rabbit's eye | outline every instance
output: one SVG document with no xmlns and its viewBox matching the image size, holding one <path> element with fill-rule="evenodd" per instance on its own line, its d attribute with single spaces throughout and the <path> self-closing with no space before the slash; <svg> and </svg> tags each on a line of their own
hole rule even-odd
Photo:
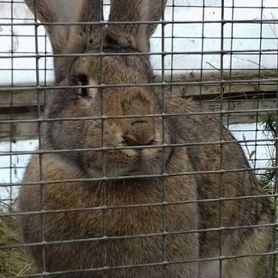
<svg viewBox="0 0 278 278">
<path fill-rule="evenodd" d="M 156 140 L 153 139 L 149 141 L 148 144 L 149 145 L 155 145 L 156 144 Z"/>
<path fill-rule="evenodd" d="M 89 85 L 88 77 L 84 74 L 78 74 L 80 75 L 75 75 L 73 78 L 73 83 L 76 85 L 85 86 Z M 80 87 L 78 90 L 78 94 L 80 97 L 87 98 L 89 97 L 89 88 L 84 88 Z"/>
</svg>

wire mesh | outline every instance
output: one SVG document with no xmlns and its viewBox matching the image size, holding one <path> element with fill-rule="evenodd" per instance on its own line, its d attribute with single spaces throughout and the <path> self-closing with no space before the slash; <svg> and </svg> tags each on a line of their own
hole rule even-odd
<svg viewBox="0 0 278 278">
<path fill-rule="evenodd" d="M 169 0 L 159 22 L 151 18 L 135 20 L 108 20 L 111 2 L 107 0 L 98 0 L 104 18 L 96 22 L 80 20 L 42 22 L 37 6 L 40 0 L 33 0 L 35 13 L 30 11 L 24 1 L 0 0 L 0 254 L 0 270 L 4 277 L 221 277 L 277 277 L 277 155 L 276 148 L 277 136 L 278 64 L 277 45 L 278 3 L 274 0 Z M 76 51 L 53 53 L 45 29 L 55 26 L 66 28 L 94 28 L 101 25 L 101 47 L 96 51 Z M 107 125 L 112 122 L 149 122 L 160 120 L 159 132 L 162 138 L 149 144 L 133 143 L 107 144 Z M 147 90 L 159 100 L 159 109 L 141 113 L 134 104 L 131 113 L 107 113 L 107 92 L 133 90 Z M 106 30 L 111 26 L 118 28 L 131 25 L 148 26 L 159 24 L 150 41 L 150 48 L 139 52 L 136 48 L 107 46 Z M 49 104 L 56 94 L 63 95 L 66 104 L 71 91 L 98 92 L 100 99 L 98 112 L 76 114 L 73 110 L 53 116 Z M 69 61 L 73 66 L 81 59 L 85 65 L 89 61 L 98 61 L 98 83 L 77 83 L 55 82 L 53 61 Z M 121 67 L 130 66 L 132 57 L 144 65 L 150 59 L 154 75 L 152 80 L 121 77 L 124 82 L 112 82 L 104 75 L 107 57 L 124 62 Z M 159 150 L 158 168 L 145 160 L 148 170 L 133 169 L 127 172 L 113 172 L 109 153 L 153 153 Z M 61 137 L 65 126 L 70 128 L 69 134 L 80 134 L 80 138 L 73 144 L 62 143 L 56 147 L 46 142 L 47 130 L 56 128 Z M 99 145 L 83 144 L 82 129 L 76 128 L 82 122 L 83 129 L 96 122 L 100 124 L 100 139 Z M 29 188 L 31 204 L 29 210 L 20 209 L 19 188 Z M 99 172 L 90 172 L 80 161 L 90 154 L 99 164 Z M 30 159 L 37 169 L 35 178 L 23 178 Z M 26 241 L 28 228 L 21 223 L 25 219 L 38 236 Z M 185 154 L 182 167 L 170 162 L 173 157 Z M 179 223 L 188 209 L 192 224 Z M 173 185 L 176 181 L 184 182 L 183 190 Z M 72 70 L 72 65 L 63 79 L 68 80 Z M 77 220 L 83 217 L 92 222 L 84 223 Z M 51 197 L 47 196 L 48 188 L 54 188 Z M 71 200 L 60 196 L 67 191 Z M 53 177 L 47 177 L 49 169 L 53 169 Z M 198 255 L 190 254 L 190 250 L 198 249 Z M 267 269 L 268 274 L 254 268 Z M 83 203 L 88 197 L 95 201 Z M 184 123 L 183 130 L 175 125 Z M 124 70 L 117 68 L 120 77 Z M 57 234 L 50 234 L 53 226 Z M 137 200 L 139 189 L 142 196 Z M 239 149 L 238 142 L 245 154 Z"/>
</svg>

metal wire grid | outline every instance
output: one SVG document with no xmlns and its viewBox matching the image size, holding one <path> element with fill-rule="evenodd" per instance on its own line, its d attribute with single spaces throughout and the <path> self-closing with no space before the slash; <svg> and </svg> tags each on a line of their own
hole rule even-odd
<svg viewBox="0 0 278 278">
<path fill-rule="evenodd" d="M 149 53 L 134 53 L 133 55 L 147 55 L 161 57 L 161 66 L 153 69 L 161 75 L 153 84 L 138 84 L 118 85 L 122 87 L 145 87 L 150 86 L 159 90 L 163 96 L 163 91 L 181 86 L 189 88 L 196 85 L 199 89 L 198 98 L 201 107 L 199 112 L 181 114 L 182 116 L 191 115 L 214 115 L 219 117 L 221 125 L 218 130 L 223 131 L 222 121 L 229 127 L 232 118 L 239 118 L 243 115 L 255 115 L 256 128 L 255 132 L 260 131 L 259 122 L 262 115 L 269 112 L 274 113 L 277 120 L 278 81 L 276 77 L 265 78 L 262 69 L 262 61 L 265 56 L 272 55 L 277 61 L 277 48 L 266 49 L 262 46 L 265 40 L 273 40 L 273 37 L 264 37 L 263 28 L 264 24 L 277 24 L 277 18 L 264 19 L 264 11 L 277 9 L 277 7 L 268 5 L 268 1 L 261 0 L 261 5 L 255 6 L 244 2 L 246 6 L 240 6 L 241 9 L 256 9 L 260 11 L 260 17 L 255 19 L 234 19 L 240 1 L 233 0 L 229 1 L 220 0 L 215 6 L 213 1 L 201 0 L 199 4 L 189 7 L 201 10 L 202 19 L 191 21 L 175 21 L 175 11 L 182 8 L 188 8 L 187 1 L 173 1 L 168 4 L 171 9 L 171 19 L 164 19 L 161 23 L 161 34 L 157 37 L 161 39 L 161 51 L 154 50 Z M 11 60 L 11 66 L 8 68 L 11 72 L 10 84 L 0 87 L 0 94 L 8 90 L 12 93 L 9 104 L 9 118 L 1 117 L 0 125 L 10 125 L 9 144 L 9 150 L 0 152 L 0 158 L 10 156 L 10 164 L 8 168 L 10 175 L 10 182 L 4 182 L 0 184 L 1 188 L 9 188 L 9 198 L 1 201 L 12 206 L 14 201 L 13 188 L 26 185 L 44 186 L 49 183 L 40 178 L 39 182 L 24 184 L 13 181 L 12 172 L 14 168 L 13 161 L 13 156 L 34 155 L 40 155 L 40 168 L 42 173 L 42 155 L 51 153 L 74 152 L 103 151 L 112 149 L 107 147 L 88 149 L 53 150 L 41 150 L 41 124 L 45 122 L 64 121 L 72 121 L 100 119 L 104 121 L 111 118 L 106 116 L 98 117 L 43 119 L 43 107 L 45 96 L 50 89 L 68 89 L 68 86 L 49 85 L 46 80 L 47 72 L 51 69 L 47 68 L 46 58 L 52 58 L 56 56 L 93 56 L 120 55 L 111 53 L 54 55 L 48 52 L 45 35 L 39 35 L 41 26 L 35 14 L 35 22 L 16 23 L 23 18 L 15 16 L 14 9 L 16 5 L 23 5 L 21 1 L 0 1 L 0 4 L 9 4 L 11 9 L 10 17 L 0 19 L 9 21 L 1 25 L 11 27 L 11 51 L 8 56 Z M 265 194 L 253 196 L 241 196 L 233 198 L 224 198 L 220 187 L 219 198 L 202 200 L 193 200 L 181 202 L 166 202 L 164 189 L 162 185 L 161 202 L 150 204 L 137 204 L 124 206 L 110 207 L 106 205 L 106 198 L 105 187 L 103 187 L 103 205 L 98 207 L 67 210 L 41 210 L 28 213 L 41 216 L 41 230 L 43 231 L 43 219 L 44 215 L 67 212 L 101 211 L 103 215 L 103 237 L 46 242 L 42 234 L 42 239 L 40 243 L 25 244 L 21 243 L 10 246 L 0 246 L 0 250 L 23 247 L 56 245 L 69 243 L 143 238 L 160 236 L 164 239 L 168 236 L 179 234 L 200 233 L 207 231 L 215 231 L 221 233 L 226 230 L 247 229 L 252 229 L 260 227 L 277 227 L 277 222 L 260 225 L 254 225 L 221 227 L 173 232 L 166 231 L 165 220 L 165 215 L 162 216 L 162 228 L 160 233 L 117 236 L 106 236 L 106 212 L 110 210 L 127 209 L 142 207 L 165 207 L 178 204 L 219 202 L 221 207 L 221 202 L 229 200 L 259 199 L 273 197 L 276 206 L 276 201 L 278 194 L 276 185 L 271 194 Z M 15 60 L 26 58 L 28 53 L 14 53 L 14 36 L 13 27 L 30 25 L 34 27 L 35 33 L 35 52 L 28 56 L 35 59 L 35 84 L 18 84 L 14 81 L 15 69 Z M 268 256 L 277 254 L 276 248 L 265 253 L 249 254 L 238 256 L 222 256 L 221 251 L 221 235 L 219 245 L 219 257 L 175 262 L 167 261 L 165 253 L 165 240 L 162 240 L 162 262 L 112 267 L 105 265 L 101 268 L 85 269 L 77 272 L 84 272 L 113 269 L 143 268 L 153 266 L 165 266 L 173 264 L 190 263 L 197 261 L 208 261 L 219 260 L 221 270 L 222 261 L 233 258 L 248 256 Z M 13 143 L 16 139 L 13 133 L 13 127 L 18 124 L 38 124 L 38 132 L 39 148 L 35 151 L 13 151 Z M 251 109 L 232 110 L 232 101 L 233 97 L 232 85 L 256 84 L 259 94 L 255 92 L 255 107 Z M 27 92 L 31 90 L 36 90 L 36 117 L 29 119 L 20 119 L 15 113 L 14 93 L 19 92 Z M 256 163 L 261 158 L 255 158 L 254 167 L 250 169 L 235 169 L 223 170 L 221 165 L 219 170 L 211 171 L 182 172 L 168 175 L 163 168 L 161 175 L 150 175 L 145 177 L 159 178 L 163 182 L 166 177 L 178 175 L 194 175 L 218 173 L 220 180 L 224 172 L 235 172 L 261 170 L 266 170 L 270 167 L 258 167 Z M 200 55 L 200 66 L 196 71 L 196 68 L 186 68 L 174 69 L 174 58 L 181 55 Z M 242 24 L 242 26 L 249 24 L 260 26 L 259 38 L 237 37 L 234 33 L 235 24 Z M 174 39 L 201 39 L 201 49 L 196 51 L 175 51 Z M 201 25 L 201 36 L 174 36 L 174 30 L 177 25 L 182 24 L 189 26 L 193 23 Z M 257 67 L 252 69 L 241 69 L 233 66 L 234 55 L 247 56 L 251 55 L 258 58 Z M 214 55 L 218 57 L 220 67 L 209 70 L 219 74 L 215 80 L 205 80 L 205 73 L 206 55 Z M 263 99 L 268 97 L 260 87 L 273 84 L 277 86 L 276 92 L 272 92 L 273 101 L 277 104 L 271 108 L 260 107 Z M 60 184 L 65 182 L 98 181 L 104 181 L 126 179 L 126 177 L 114 177 L 110 178 L 105 176 L 105 163 L 103 163 L 103 178 L 97 178 L 60 180 L 48 182 Z M 233 50 L 235 40 L 259 40 L 259 47 L 254 49 Z M 217 99 L 210 100 L 204 99 L 204 91 L 206 86 L 218 86 L 220 94 Z M 199 80 L 176 80 L 176 75 L 178 71 L 187 73 L 198 72 Z M 245 78 L 234 79 L 234 71 L 253 71 L 257 73 L 254 79 Z M 220 25 L 220 36 L 206 37 L 205 30 L 212 24 Z M 205 42 L 209 39 L 218 39 L 220 46 L 219 50 L 206 51 Z M 206 20 L 206 13 L 208 8 L 219 9 L 221 16 L 216 20 Z M 269 140 L 255 138 L 254 140 L 243 140 L 238 142 L 254 144 L 256 153 L 257 146 L 262 143 L 268 145 Z M 154 146 L 132 147 L 134 149 L 147 148 L 162 148 L 184 146 L 189 146 L 195 143 L 190 144 L 158 145 Z M 215 111 L 208 111 L 203 108 L 203 102 L 212 102 L 219 103 L 219 109 Z M 0 215 L 3 219 L 10 216 L 19 217 L 27 213 L 11 211 L 5 211 Z M 221 131 L 218 142 L 199 143 L 200 145 L 229 144 L 234 142 L 223 142 L 223 136 Z M 36 277 L 47 276 L 45 264 L 45 255 L 43 250 L 44 273 L 35 274 L 21 277 Z M 162 114 L 149 115 L 146 117 L 167 117 L 180 114 L 174 113 L 165 115 L 162 110 Z M 45 42 L 45 51 L 41 52 L 39 41 L 40 36 Z M 225 18 L 226 9 L 232 9 L 232 15 L 230 19 Z M 168 39 L 172 41 L 170 50 L 166 49 L 165 42 Z M 167 26 L 171 26 L 171 35 L 167 37 L 165 30 Z M 227 24 L 231 29 L 231 35 L 225 36 Z M 110 86 L 104 84 L 95 87 L 101 90 Z M 0 53 L 0 59 L 7 59 L 7 53 Z M 53 274 L 64 274 L 73 272 L 69 271 L 54 272 Z M 230 49 L 226 49 L 226 39 L 230 42 Z M 225 68 L 226 56 L 229 60 L 229 67 Z M 43 70 L 39 62 L 44 58 L 44 65 Z M 128 178 L 141 178 L 142 176 L 135 175 Z M 43 81 L 40 74 L 41 69 L 44 73 Z M 112 118 L 128 118 L 126 115 Z M 220 208 L 219 218 L 220 224 L 222 216 Z M 34 70 L 21 67 L 23 71 Z M 170 69 L 170 75 L 166 74 L 166 69 Z M 141 115 L 131 115 L 132 119 Z M 85 23 L 68 23 L 71 24 L 89 24 Z M 0 34 L 0 38 L 8 36 Z M 278 71 L 277 66 L 272 69 Z M 1 71 L 8 70 L 1 67 Z M 245 102 L 241 98 L 238 102 Z M 121 55 L 130 55 L 128 52 Z M 228 108 L 224 107 L 227 102 Z M 116 22 L 108 24 L 119 24 Z M 88 88 L 93 86 L 82 86 Z M 120 147 L 127 149 L 131 147 Z M 41 93 L 44 92 L 43 99 Z M 103 25 L 108 23 L 104 21 Z M 228 70 L 228 79 L 226 74 Z"/>
</svg>

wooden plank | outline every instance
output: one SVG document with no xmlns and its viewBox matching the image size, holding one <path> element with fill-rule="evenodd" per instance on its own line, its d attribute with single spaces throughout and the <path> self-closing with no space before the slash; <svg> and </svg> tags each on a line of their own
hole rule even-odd
<svg viewBox="0 0 278 278">
<path fill-rule="evenodd" d="M 219 84 L 201 85 L 186 85 L 186 82 L 207 82 L 212 81 L 216 82 L 220 81 L 219 71 L 211 73 L 204 73 L 203 76 L 190 74 L 191 75 L 176 75 L 171 78 L 170 76 L 165 76 L 165 82 L 169 82 L 169 86 L 165 86 L 167 90 L 171 90 L 175 92 L 180 92 L 182 96 L 191 97 L 202 97 L 205 99 L 214 99 L 220 96 L 220 88 Z M 5 107 L 10 107 L 12 104 L 14 107 L 21 106 L 30 106 L 37 105 L 39 101 L 42 105 L 45 100 L 45 94 L 47 94 L 47 90 L 38 90 L 34 89 L 26 90 L 20 90 L 20 88 L 23 87 L 34 87 L 34 84 L 17 84 L 14 88 L 6 87 L 6 90 L 1 86 L 0 97 L 0 108 Z M 247 93 L 259 94 L 277 91 L 277 81 L 273 81 L 265 83 L 259 82 L 254 83 L 234 84 L 231 85 L 227 84 L 223 85 L 222 97 L 231 97 L 231 95 L 240 95 L 243 99 Z M 224 79 L 236 81 L 261 79 L 277 79 L 277 70 L 262 70 L 259 76 L 257 71 L 224 72 Z M 161 82 L 161 76 L 155 76 L 155 82 Z M 181 85 L 172 86 L 171 82 L 180 83 L 178 82 L 184 83 Z M 16 89 L 17 86 L 19 90 Z"/>
<path fill-rule="evenodd" d="M 1 91 L 0 94 L 0 109 L 13 106 L 14 107 L 27 107 L 37 105 L 39 101 L 42 105 L 43 104 L 45 99 L 44 95 L 44 91 L 38 91 L 34 89 L 28 90 L 20 90 L 20 87 L 18 86 L 19 90 L 8 88 L 7 87 L 7 91 Z"/>
<path fill-rule="evenodd" d="M 266 110 L 276 108 L 277 82 L 272 82 L 268 85 L 259 83 L 224 85 L 224 91 L 220 98 L 220 87 L 218 84 L 210 85 L 204 85 L 188 86 L 185 84 L 177 86 L 167 86 L 165 90 L 171 90 L 173 97 L 182 97 L 195 99 L 200 104 L 200 111 L 207 111 L 218 112 L 222 106 L 222 112 L 226 110 L 228 112 L 223 114 L 223 118 L 224 124 L 245 123 L 255 122 L 262 119 L 263 115 L 267 114 Z M 0 93 L 0 120 L 19 119 L 37 119 L 37 107 L 39 102 L 41 106 L 40 108 L 42 112 L 45 101 L 45 91 L 32 89 L 30 90 L 19 90 L 8 88 L 4 92 L 2 87 Z M 13 140 L 34 138 L 38 136 L 38 123 L 19 123 L 15 124 L 3 123 L 0 126 L 0 140 Z M 241 72 L 239 73 L 233 73 L 234 80 L 244 80 L 258 78 L 257 73 L 249 73 L 245 74 Z M 200 77 L 192 76 L 176 75 L 173 79 L 174 82 L 188 82 L 197 81 Z M 277 78 L 276 71 L 262 71 L 259 77 L 266 78 Z M 219 73 L 213 74 L 205 74 L 201 80 L 219 80 Z M 254 110 L 253 112 L 233 113 L 235 111 L 245 111 L 247 110 Z M 31 84 L 21 84 L 22 87 L 26 87 L 31 86 Z M 263 109 L 263 112 L 256 112 L 255 109 Z M 166 75 L 166 80 L 170 81 L 170 77 Z M 156 81 L 159 82 L 159 77 L 156 77 Z"/>
<path fill-rule="evenodd" d="M 274 99 L 259 100 L 253 99 L 248 99 L 246 100 L 239 100 L 223 101 L 222 106 L 222 112 L 225 111 L 227 112 L 223 114 L 223 122 L 225 125 L 230 124 L 248 123 L 252 123 L 257 121 L 261 121 L 263 117 L 267 113 L 266 111 L 260 112 L 254 111 L 258 108 L 262 110 L 275 109 L 276 105 L 276 100 Z M 25 139 L 30 139 L 38 137 L 38 123 L 20 123 L 12 124 L 8 123 L 2 124 L 0 122 L 0 140 L 5 141 Z M 221 106 L 219 101 L 206 101 L 202 100 L 201 102 L 198 101 L 200 105 L 200 111 L 219 112 Z M 28 113 L 19 113 L 13 115 L 13 119 L 27 120 L 30 119 L 37 119 L 37 114 L 34 110 Z M 0 120 L 10 120 L 10 115 L 8 114 L 0 114 Z M 255 110 L 251 112 L 237 113 L 232 112 L 239 111 L 245 111 L 248 110 Z"/>
<path fill-rule="evenodd" d="M 35 122 L 31 123 L 21 122 L 23 123 L 0 123 L 0 141 L 13 141 L 26 139 L 30 139 L 38 137 L 38 123 Z M 13 120 L 32 120 L 37 118 L 37 117 L 35 112 L 31 112 L 27 113 L 13 114 Z M 8 115 L 0 114 L 0 121 L 3 120 L 11 120 L 11 119 L 10 115 Z"/>
<path fill-rule="evenodd" d="M 237 96 L 241 95 L 242 98 L 246 98 L 246 94 L 261 94 L 265 92 L 267 93 L 269 92 L 273 92 L 277 90 L 277 84 L 271 84 L 263 85 L 251 84 L 249 85 L 240 84 L 236 85 L 227 85 L 223 86 L 223 90 L 222 97 L 232 97 L 233 95 L 237 95 Z M 195 97 L 197 96 L 205 98 L 203 99 L 211 98 L 215 98 L 219 97 L 221 93 L 220 91 L 221 89 L 219 85 L 212 85 L 210 86 L 179 86 L 173 89 L 175 90 L 179 90 L 183 96 L 191 97 Z"/>
<path fill-rule="evenodd" d="M 261 82 L 263 81 L 254 82 L 254 80 L 269 79 L 277 79 L 277 70 L 262 70 L 258 75 L 258 71 L 245 71 L 247 72 L 240 71 L 228 72 L 230 71 L 224 72 L 223 77 L 224 75 L 223 81 L 233 81 L 233 84 L 224 84 L 220 88 L 220 83 L 221 79 L 220 72 L 206 73 L 203 74 L 202 77 L 199 75 L 176 75 L 172 78 L 168 76 L 165 77 L 165 82 L 173 82 L 177 83 L 180 82 L 184 85 L 173 86 L 169 85 L 168 88 L 175 91 L 178 90 L 184 96 L 190 97 L 201 96 L 205 99 L 209 96 L 211 98 L 217 98 L 222 92 L 222 96 L 238 95 L 241 94 L 244 98 L 246 93 L 252 92 L 257 94 L 264 92 L 270 92 L 277 91 L 277 81 L 269 81 Z M 202 81 L 203 85 L 190 85 L 192 82 L 197 83 Z M 161 82 L 161 77 L 158 76 L 154 79 L 158 82 Z M 246 80 L 246 82 L 242 84 L 242 80 Z M 209 84 L 211 80 L 212 82 L 217 84 Z M 189 85 L 184 84 L 188 81 Z M 224 90 L 221 92 L 220 90 Z"/>
</svg>

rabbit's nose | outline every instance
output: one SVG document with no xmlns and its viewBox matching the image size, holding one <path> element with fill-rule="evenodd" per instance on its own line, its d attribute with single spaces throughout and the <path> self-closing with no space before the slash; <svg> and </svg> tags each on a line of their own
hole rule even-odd
<svg viewBox="0 0 278 278">
<path fill-rule="evenodd" d="M 123 136 L 122 139 L 122 144 L 129 146 L 145 146 L 152 145 L 156 142 L 155 141 L 153 138 L 145 140 L 144 140 L 145 138 L 136 137 L 132 136 Z"/>
</svg>

